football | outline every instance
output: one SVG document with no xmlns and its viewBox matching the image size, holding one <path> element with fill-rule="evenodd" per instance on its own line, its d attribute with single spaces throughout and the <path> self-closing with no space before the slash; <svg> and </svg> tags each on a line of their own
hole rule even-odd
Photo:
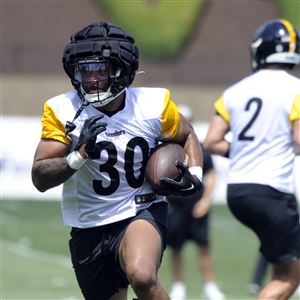
<svg viewBox="0 0 300 300">
<path fill-rule="evenodd" d="M 182 146 L 178 144 L 172 143 L 163 143 L 154 148 L 147 162 L 145 172 L 145 176 L 151 186 L 153 191 L 158 191 L 167 187 L 160 183 L 160 177 L 166 177 L 171 178 L 176 180 L 180 174 L 175 164 L 177 160 L 179 160 L 186 163 L 186 154 Z"/>
</svg>

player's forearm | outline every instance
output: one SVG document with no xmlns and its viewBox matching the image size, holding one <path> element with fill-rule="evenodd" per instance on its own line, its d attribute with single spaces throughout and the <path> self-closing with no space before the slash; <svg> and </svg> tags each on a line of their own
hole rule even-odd
<svg viewBox="0 0 300 300">
<path fill-rule="evenodd" d="M 224 139 L 220 140 L 206 140 L 204 143 L 204 147 L 208 152 L 212 154 L 217 154 L 226 157 L 228 157 L 228 155 L 230 148 L 230 143 Z"/>
<path fill-rule="evenodd" d="M 216 181 L 216 173 L 214 169 L 210 169 L 204 178 L 204 187 L 202 198 L 205 198 L 207 202 L 208 203 L 210 204 L 214 190 Z"/>
<path fill-rule="evenodd" d="M 228 154 L 230 146 L 229 142 L 225 139 L 226 134 L 228 133 L 230 129 L 229 124 L 219 115 L 217 114 L 212 117 L 208 131 L 205 140 L 203 144 L 204 148 L 210 153 L 213 154 L 217 154 L 223 156 L 228 157 Z"/>
<path fill-rule="evenodd" d="M 44 159 L 45 160 L 35 161 L 32 168 L 32 180 L 34 185 L 40 192 L 44 192 L 49 189 L 57 186 L 63 183 L 71 177 L 76 171 L 70 167 L 65 156 L 60 158 Z"/>
<path fill-rule="evenodd" d="M 202 150 L 199 143 L 198 139 L 194 131 L 191 131 L 184 145 L 184 149 L 187 154 L 189 159 L 188 162 L 189 167 L 194 166 L 203 166 L 203 155 Z"/>
</svg>

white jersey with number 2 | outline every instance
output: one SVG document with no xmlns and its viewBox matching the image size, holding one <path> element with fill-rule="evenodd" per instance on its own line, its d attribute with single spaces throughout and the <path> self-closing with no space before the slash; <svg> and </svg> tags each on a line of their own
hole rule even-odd
<svg viewBox="0 0 300 300">
<path fill-rule="evenodd" d="M 293 146 L 292 125 L 295 120 L 300 118 L 300 80 L 293 76 L 282 70 L 266 70 L 259 71 L 244 79 L 227 89 L 221 97 L 215 102 L 215 109 L 229 124 L 233 137 L 230 147 L 230 156 L 229 179 L 228 183 L 254 183 L 268 185 L 280 191 L 290 193 L 294 193 L 293 174 L 293 167 L 294 153 Z"/>
</svg>

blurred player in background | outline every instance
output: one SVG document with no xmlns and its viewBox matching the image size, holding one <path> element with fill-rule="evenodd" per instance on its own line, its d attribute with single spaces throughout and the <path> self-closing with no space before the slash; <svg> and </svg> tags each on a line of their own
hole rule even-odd
<svg viewBox="0 0 300 300">
<path fill-rule="evenodd" d="M 268 262 L 265 258 L 260 252 L 257 257 L 256 261 L 252 276 L 248 288 L 248 293 L 254 295 L 258 295 L 263 285 L 265 277 L 267 272 L 268 266 Z"/>
<path fill-rule="evenodd" d="M 73 85 L 75 90 L 50 99 L 44 104 L 43 126 L 41 140 L 36 150 L 32 170 L 33 183 L 40 192 L 63 183 L 62 212 L 65 225 L 71 227 L 70 252 L 78 283 L 86 300 L 127 300 L 128 283 L 132 287 L 139 299 L 170 299 L 156 278 L 164 250 L 167 230 L 167 205 L 165 197 L 154 194 L 144 176 L 145 166 L 151 149 L 155 147 L 159 141 L 171 141 L 182 145 L 190 158 L 187 166 L 182 163 L 177 163 L 182 175 L 177 181 L 165 179 L 166 189 L 165 194 L 188 194 L 200 190 L 202 186 L 202 152 L 196 135 L 187 121 L 179 113 L 166 88 L 129 88 L 134 78 L 139 65 L 139 54 L 133 38 L 126 32 L 117 26 L 109 23 L 99 22 L 87 26 L 72 36 L 70 42 L 65 48 L 63 58 L 63 66 Z"/>
<path fill-rule="evenodd" d="M 209 236 L 210 228 L 210 215 L 209 211 L 216 180 L 216 173 L 211 156 L 207 152 L 203 150 L 203 178 L 204 190 L 186 197 L 168 196 L 169 205 L 168 224 L 168 234 L 167 243 L 171 251 L 171 262 L 173 281 L 170 296 L 172 300 L 182 300 L 186 298 L 186 286 L 184 282 L 183 269 L 183 246 L 189 240 L 194 241 L 198 247 L 198 262 L 203 278 L 203 295 L 205 299 L 214 300 L 223 300 L 224 296 L 219 289 L 215 281 L 213 269 L 213 262 L 211 252 L 211 244 Z M 178 108 L 181 114 L 192 123 L 192 110 L 186 105 L 179 105 Z"/>
<path fill-rule="evenodd" d="M 266 22 L 259 27 L 250 46 L 252 68 L 254 73 L 227 89 L 215 104 L 216 114 L 212 117 L 207 135 L 204 144 L 205 148 L 212 153 L 228 156 L 230 160 L 227 196 L 227 200 L 230 210 L 237 219 L 255 232 L 261 243 L 260 250 L 268 262 L 272 264 L 273 271 L 271 280 L 259 293 L 259 299 L 288 299 L 298 286 L 300 278 L 300 234 L 299 213 L 294 192 L 293 169 L 295 154 L 300 154 L 300 80 L 287 72 L 300 63 L 300 39 L 298 31 L 289 21 L 282 19 L 275 19 Z M 227 142 L 225 136 L 230 130 L 232 134 L 232 143 Z"/>
<path fill-rule="evenodd" d="M 251 280 L 248 286 L 248 293 L 254 295 L 258 295 L 264 284 L 264 282 L 268 273 L 269 268 L 269 264 L 265 257 L 260 253 L 259 253 L 256 260 L 255 267 L 252 274 Z M 293 296 L 298 295 L 296 296 L 300 297 L 300 282 L 299 285 Z"/>
</svg>

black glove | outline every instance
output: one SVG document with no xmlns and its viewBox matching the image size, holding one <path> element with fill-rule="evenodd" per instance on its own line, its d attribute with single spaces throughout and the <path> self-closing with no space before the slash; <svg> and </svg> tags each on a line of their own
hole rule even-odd
<svg viewBox="0 0 300 300">
<path fill-rule="evenodd" d="M 84 123 L 80 133 L 78 142 L 74 150 L 78 150 L 81 146 L 85 144 L 85 148 L 84 149 L 87 154 L 90 157 L 88 158 L 92 157 L 96 150 L 96 143 L 97 135 L 102 132 L 106 130 L 107 123 L 101 122 L 97 122 L 105 116 L 103 115 L 96 115 L 98 116 L 93 116 L 86 119 Z"/>
<path fill-rule="evenodd" d="M 166 195 L 182 196 L 186 196 L 194 193 L 201 190 L 203 186 L 202 182 L 199 180 L 197 176 L 191 174 L 186 165 L 180 161 L 176 161 L 176 167 L 177 167 L 180 173 L 180 178 L 177 180 L 172 180 L 174 179 L 164 177 L 160 178 L 160 182 L 164 184 L 168 188 L 161 190 L 157 191 L 157 194 Z"/>
</svg>

